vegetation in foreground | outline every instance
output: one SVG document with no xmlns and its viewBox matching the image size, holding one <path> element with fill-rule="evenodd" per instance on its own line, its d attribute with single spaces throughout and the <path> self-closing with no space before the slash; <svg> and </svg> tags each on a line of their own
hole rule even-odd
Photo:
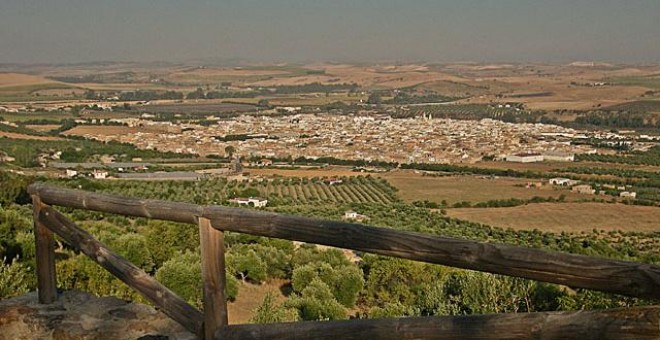
<svg viewBox="0 0 660 340">
<path fill-rule="evenodd" d="M 240 294 L 239 281 L 259 285 L 274 278 L 288 282 L 286 300 L 280 305 L 272 297 L 267 297 L 253 315 L 253 322 L 343 319 L 353 316 L 364 318 L 421 315 L 455 315 L 500 312 L 517 312 L 588 309 L 649 304 L 650 301 L 495 275 L 366 254 L 348 257 L 339 249 L 324 249 L 311 245 L 295 246 L 292 242 L 233 233 L 227 233 L 227 295 L 231 300 Z M 398 201 L 365 203 L 307 204 L 284 201 L 269 210 L 285 213 L 339 220 L 347 209 L 353 209 L 369 217 L 368 224 L 383 227 L 491 242 L 506 243 L 553 250 L 656 264 L 660 262 L 658 233 L 621 232 L 545 233 L 535 230 L 506 230 L 449 218 L 426 209 Z M 175 223 L 111 215 L 79 210 L 61 209 L 103 242 L 158 279 L 194 305 L 201 307 L 202 294 L 198 228 Z M 0 256 L 5 259 L 0 270 L 0 284 L 3 299 L 35 289 L 34 260 L 34 236 L 32 232 L 31 209 L 24 190 L 30 179 L 5 173 L 2 178 L 3 192 L 0 213 Z M 138 295 L 91 261 L 65 244 L 59 243 L 57 267 L 58 285 L 66 289 L 76 288 L 100 295 L 114 295 L 128 300 L 143 301 Z M 203 185 L 213 188 L 213 183 L 205 182 L 186 183 L 172 182 L 122 184 L 118 182 L 87 181 L 84 188 L 132 195 L 150 192 L 158 185 L 163 189 L 157 192 L 158 198 L 170 200 L 189 200 Z M 213 204 L 214 196 L 205 194 L 192 197 L 197 204 Z M 84 183 L 66 181 L 60 185 L 77 186 Z"/>
</svg>

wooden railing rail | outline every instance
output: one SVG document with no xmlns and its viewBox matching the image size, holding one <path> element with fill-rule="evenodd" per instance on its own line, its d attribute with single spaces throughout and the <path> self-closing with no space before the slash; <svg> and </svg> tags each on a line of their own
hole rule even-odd
<svg viewBox="0 0 660 340">
<path fill-rule="evenodd" d="M 346 334 L 341 329 L 361 329 L 354 334 L 368 333 L 377 336 L 387 328 L 382 320 L 355 320 L 348 327 L 342 322 L 237 326 L 228 326 L 225 296 L 224 231 L 230 231 L 331 246 L 450 266 L 518 277 L 645 298 L 660 299 L 660 266 L 497 244 L 471 241 L 355 224 L 293 216 L 243 209 L 131 198 L 115 195 L 94 193 L 36 183 L 27 188 L 33 198 L 38 264 L 39 298 L 42 303 L 52 302 L 56 296 L 52 231 L 135 289 L 179 323 L 201 337 L 212 338 L 263 336 L 292 337 L 291 327 L 300 330 L 305 329 L 311 334 L 323 330 L 330 336 Z M 193 224 L 199 226 L 205 299 L 203 315 L 145 273 L 108 249 L 48 205 L 52 205 Z M 508 322 L 537 327 L 553 323 L 547 320 L 577 321 L 588 316 L 602 329 L 610 329 L 605 324 L 616 325 L 615 320 L 635 320 L 637 330 L 655 329 L 660 337 L 659 315 L 660 307 L 650 307 L 646 309 L 632 308 L 617 312 L 571 313 L 539 313 L 491 316 Z M 399 326 L 391 334 L 401 337 L 428 337 L 430 333 L 450 335 L 456 330 L 467 337 L 478 333 L 468 329 L 462 318 L 428 318 L 423 322 L 415 318 L 386 321 Z M 472 316 L 472 327 L 492 325 L 490 316 Z M 554 330 L 557 335 L 565 334 L 561 330 Z"/>
<path fill-rule="evenodd" d="M 357 340 L 378 339 L 491 339 L 612 339 L 657 340 L 660 336 L 660 306 L 625 308 L 592 311 L 562 312 L 512 313 L 462 316 L 418 317 L 337 321 L 307 322 L 270 324 L 233 325 L 217 332 L 215 338 L 219 340 L 234 339 L 240 340 L 257 339 L 353 339 Z"/>
</svg>

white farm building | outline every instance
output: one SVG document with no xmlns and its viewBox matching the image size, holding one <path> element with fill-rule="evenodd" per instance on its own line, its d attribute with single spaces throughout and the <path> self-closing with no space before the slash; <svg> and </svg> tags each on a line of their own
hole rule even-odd
<svg viewBox="0 0 660 340">
<path fill-rule="evenodd" d="M 541 162 L 544 160 L 544 156 L 538 153 L 519 153 L 517 154 L 509 155 L 506 157 L 506 161 L 510 162 L 527 163 L 537 162 Z"/>
</svg>

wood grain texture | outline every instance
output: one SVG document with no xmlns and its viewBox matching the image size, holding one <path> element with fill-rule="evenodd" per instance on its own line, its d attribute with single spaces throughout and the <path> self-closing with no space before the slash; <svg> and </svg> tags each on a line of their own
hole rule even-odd
<svg viewBox="0 0 660 340">
<path fill-rule="evenodd" d="M 203 330 L 203 314 L 187 303 L 144 271 L 120 256 L 95 239 L 89 234 L 77 226 L 71 221 L 51 207 L 43 207 L 38 214 L 37 219 L 61 237 L 69 244 L 92 259 L 116 277 L 141 294 L 167 315 L 194 334 L 201 335 Z"/>
<path fill-rule="evenodd" d="M 57 298 L 55 263 L 55 243 L 53 233 L 45 226 L 41 222 L 38 217 L 40 212 L 45 206 L 38 196 L 32 195 L 34 232 L 36 249 L 36 262 L 37 280 L 38 298 L 40 303 L 45 304 L 49 304 L 55 302 Z"/>
<path fill-rule="evenodd" d="M 509 314 L 498 314 L 451 317 L 421 317 L 390 319 L 356 320 L 321 322 L 305 322 L 253 325 L 232 325 L 216 333 L 216 339 L 352 339 L 360 340 L 373 339 L 578 339 L 582 340 L 595 339 L 660 339 L 660 306 L 573 312 L 553 312 Z"/>
<path fill-rule="evenodd" d="M 187 203 L 128 198 L 115 195 L 93 193 L 80 190 L 67 189 L 47 185 L 40 183 L 34 183 L 28 187 L 28 191 L 31 195 L 37 193 L 43 202 L 47 204 L 83 209 L 110 212 L 121 215 L 136 216 L 193 224 L 197 224 L 197 216 L 201 215 L 201 207 L 197 205 Z M 46 203 L 48 201 L 58 202 L 56 203 Z"/>
<path fill-rule="evenodd" d="M 656 265 L 614 260 L 499 244 L 478 242 L 341 222 L 322 220 L 242 209 L 213 206 L 201 206 L 152 200 L 142 200 L 112 195 L 98 194 L 37 184 L 29 187 L 30 193 L 38 193 L 45 203 L 129 215 L 193 223 L 200 217 L 208 218 L 216 229 L 318 244 L 444 265 L 536 280 L 644 298 L 660 299 L 660 266 Z"/>
<path fill-rule="evenodd" d="M 211 221 L 205 218 L 200 218 L 199 222 L 201 253 L 202 274 L 204 285 L 204 331 L 206 339 L 212 339 L 215 332 L 223 327 L 228 326 L 228 317 L 225 290 L 226 283 L 225 260 L 224 232 L 214 229 L 211 224 Z"/>
</svg>

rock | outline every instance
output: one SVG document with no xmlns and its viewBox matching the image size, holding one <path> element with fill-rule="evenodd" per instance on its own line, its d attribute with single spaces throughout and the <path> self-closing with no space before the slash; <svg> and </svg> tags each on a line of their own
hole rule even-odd
<svg viewBox="0 0 660 340">
<path fill-rule="evenodd" d="M 127 302 L 114 297 L 99 297 L 79 291 L 72 290 L 60 293 L 58 299 L 55 303 L 48 305 L 39 304 L 36 291 L 19 297 L 0 301 L 0 339 L 195 339 L 194 335 L 162 313 L 149 306 L 137 303 Z"/>
</svg>

